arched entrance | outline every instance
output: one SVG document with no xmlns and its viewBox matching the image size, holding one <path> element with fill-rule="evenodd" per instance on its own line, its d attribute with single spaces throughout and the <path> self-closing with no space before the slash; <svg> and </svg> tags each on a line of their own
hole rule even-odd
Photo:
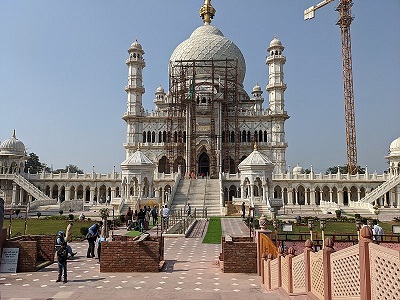
<svg viewBox="0 0 400 300">
<path fill-rule="evenodd" d="M 198 172 L 199 174 L 204 176 L 205 175 L 209 175 L 210 173 L 210 161 L 209 157 L 207 153 L 203 152 L 200 156 L 199 158 L 198 167 Z"/>
</svg>

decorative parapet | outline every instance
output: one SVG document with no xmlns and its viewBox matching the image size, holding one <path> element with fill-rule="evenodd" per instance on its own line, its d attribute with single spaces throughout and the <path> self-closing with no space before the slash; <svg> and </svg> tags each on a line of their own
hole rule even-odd
<svg viewBox="0 0 400 300">
<path fill-rule="evenodd" d="M 325 246 L 323 250 L 316 253 L 312 252 L 312 244 L 309 240 L 305 244 L 305 251 L 296 257 L 291 249 L 285 258 L 282 250 L 277 258 L 273 259 L 272 255 L 263 255 L 261 273 L 263 279 L 262 284 L 268 290 L 278 290 L 287 297 L 303 294 L 307 294 L 309 298 L 326 299 L 397 299 L 400 294 L 400 251 L 372 243 L 372 230 L 366 226 L 361 229 L 361 238 L 359 244 L 335 252 L 333 240 L 328 237 L 325 241 Z"/>
</svg>

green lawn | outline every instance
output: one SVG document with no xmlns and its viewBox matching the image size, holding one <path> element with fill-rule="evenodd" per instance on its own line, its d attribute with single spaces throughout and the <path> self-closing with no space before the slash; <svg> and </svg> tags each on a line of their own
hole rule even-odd
<svg viewBox="0 0 400 300">
<path fill-rule="evenodd" d="M 209 223 L 206 234 L 203 240 L 203 243 L 214 244 L 220 244 L 221 242 L 222 231 L 221 222 L 221 218 L 219 217 L 210 217 Z"/>
<path fill-rule="evenodd" d="M 58 231 L 61 230 L 65 232 L 69 221 L 67 220 L 47 219 L 43 219 L 31 218 L 27 220 L 27 229 L 26 234 L 31 235 L 43 235 L 52 234 L 57 235 Z M 74 219 L 72 229 L 72 235 L 73 239 L 79 239 L 84 238 L 80 232 L 80 227 L 89 227 L 96 221 L 83 221 L 83 222 Z M 25 219 L 13 219 L 11 225 L 12 223 L 11 232 L 11 236 L 16 236 L 24 234 L 24 227 Z M 9 224 L 9 219 L 4 220 L 3 227 L 8 228 Z"/>
</svg>

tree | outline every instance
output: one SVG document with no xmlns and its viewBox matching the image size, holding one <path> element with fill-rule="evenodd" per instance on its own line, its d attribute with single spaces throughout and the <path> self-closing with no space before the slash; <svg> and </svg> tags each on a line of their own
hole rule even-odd
<svg viewBox="0 0 400 300">
<path fill-rule="evenodd" d="M 333 166 L 335 167 L 329 167 L 325 173 L 326 175 L 331 173 L 332 174 L 337 174 L 338 172 L 338 166 Z M 348 166 L 346 165 L 342 165 L 344 166 L 339 166 L 340 173 L 345 174 L 349 173 L 348 172 Z M 365 174 L 365 168 L 358 166 L 358 173 L 361 174 Z"/>
<path fill-rule="evenodd" d="M 65 169 L 67 172 L 69 167 L 70 174 L 71 173 L 75 173 L 82 174 L 84 173 L 83 170 L 79 169 L 78 166 L 71 164 L 70 164 L 66 166 Z"/>
<path fill-rule="evenodd" d="M 40 162 L 39 156 L 32 152 L 33 153 L 29 153 L 29 157 L 26 162 L 25 165 L 24 172 L 27 173 L 32 173 L 30 174 L 38 173 L 42 172 L 42 171 L 45 167 L 47 172 L 51 171 L 50 170 L 46 165 Z"/>
<path fill-rule="evenodd" d="M 84 173 L 83 170 L 79 169 L 79 167 L 75 165 L 71 164 L 68 165 L 64 167 L 66 168 L 60 169 L 62 168 L 54 170 L 53 173 L 65 173 L 69 171 L 71 173 L 75 173 L 82 174 Z"/>
</svg>

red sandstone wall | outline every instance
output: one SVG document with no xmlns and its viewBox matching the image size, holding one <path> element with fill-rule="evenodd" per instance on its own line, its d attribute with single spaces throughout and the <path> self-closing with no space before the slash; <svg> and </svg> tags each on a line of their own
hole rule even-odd
<svg viewBox="0 0 400 300">
<path fill-rule="evenodd" d="M 161 238 L 148 240 L 137 242 L 139 241 L 120 241 L 102 242 L 101 249 L 100 272 L 159 272 L 159 266 L 163 256 L 163 246 L 161 250 L 163 244 Z"/>
<path fill-rule="evenodd" d="M 17 272 L 32 272 L 36 271 L 37 253 L 37 242 L 35 241 L 8 240 L 7 240 L 4 245 L 4 248 L 19 248 L 19 255 L 18 259 Z"/>
<path fill-rule="evenodd" d="M 226 241 L 224 236 L 222 239 L 222 252 L 221 256 L 223 261 L 223 273 L 257 273 L 257 245 L 252 238 L 244 237 L 232 237 L 232 241 Z"/>
</svg>

